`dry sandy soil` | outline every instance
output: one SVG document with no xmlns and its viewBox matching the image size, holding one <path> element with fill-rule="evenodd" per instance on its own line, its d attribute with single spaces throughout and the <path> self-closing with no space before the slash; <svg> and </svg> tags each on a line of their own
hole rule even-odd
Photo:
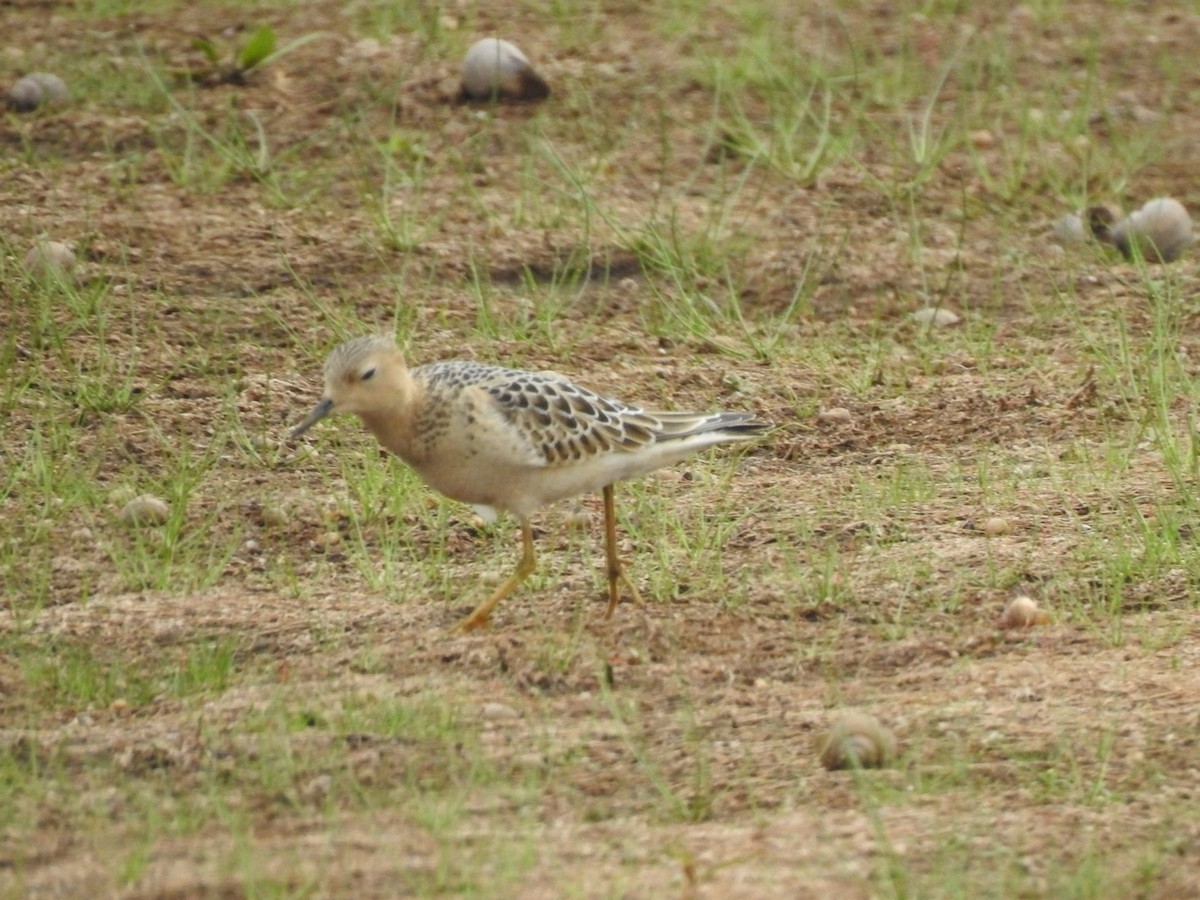
<svg viewBox="0 0 1200 900">
<path fill-rule="evenodd" d="M 1184 528 L 1171 566 L 1144 566 L 1140 528 L 1167 506 L 1186 520 L 1195 483 L 1171 467 L 1138 410 L 1090 351 L 1121 328 L 1133 344 L 1149 340 L 1156 316 L 1140 271 L 1101 250 L 1052 248 L 1046 225 L 1067 208 L 1048 175 L 1080 164 L 1069 152 L 1040 161 L 1007 197 L 979 177 L 976 156 L 1002 163 L 1010 117 L 941 157 L 907 208 L 879 189 L 905 174 L 877 140 L 803 184 L 722 156 L 710 119 L 714 96 L 694 60 L 730 51 L 742 26 L 719 10 L 668 36 L 646 4 L 607 3 L 558 19 L 528 3 L 435 9 L 444 42 L 431 49 L 414 28 L 372 33 L 369 4 L 312 3 L 248 9 L 179 4 L 104 15 L 42 2 L 0 2 L 6 75 L 51 68 L 78 85 L 65 107 L 0 119 L 0 237 L 8 250 L 0 314 L 9 373 L 1 437 L 6 466 L 17 466 L 52 420 L 70 430 L 55 459 L 94 461 L 95 499 L 47 522 L 26 481 L 2 498 L 9 552 L 0 615 L 0 734 L 11 823 L 0 822 L 0 890 L 10 896 L 388 896 L 435 893 L 541 897 L 1200 896 L 1197 570 Z M 321 358 L 342 335 L 396 327 L 416 361 L 462 356 L 561 370 L 600 390 L 655 406 L 749 408 L 778 427 L 744 454 L 718 453 L 620 490 L 624 555 L 651 602 L 604 621 L 600 542 L 569 530 L 561 509 L 539 519 L 541 573 L 500 607 L 490 630 L 461 637 L 447 630 L 517 558 L 512 524 L 482 530 L 467 510 L 411 488 L 384 512 L 361 512 L 355 472 L 406 478 L 398 463 L 345 469 L 339 459 L 377 454 L 352 421 L 319 428 L 302 449 L 281 441 L 318 396 Z M 1200 144 L 1200 75 L 1179 75 L 1163 90 L 1161 59 L 1193 57 L 1200 19 L 1169 4 L 1075 4 L 1046 23 L 1030 12 L 917 15 L 879 3 L 779 15 L 800 53 L 844 39 L 947 64 L 967 26 L 1009 48 L 1013 91 L 1069 66 L 1090 67 L 1114 111 L 1089 125 L 1095 146 L 1148 121 L 1167 152 L 1095 188 L 1122 202 L 1192 194 Z M 713 277 L 655 269 L 628 236 L 651 220 L 689 234 L 713 234 L 713 199 L 744 175 L 720 222 L 746 318 L 761 324 L 784 312 L 801 278 L 811 287 L 774 353 L 758 354 L 735 328 L 692 335 L 663 312 Z M 230 554 L 211 578 L 138 586 L 112 548 L 135 540 L 115 520 L 125 489 L 168 491 L 187 451 L 204 473 L 187 493 L 187 529 Z M 233 653 L 224 688 L 77 702 L 46 691 L 31 662 L 70 648 L 123 671 L 153 671 L 213 640 Z M 556 91 L 545 105 L 478 109 L 454 103 L 455 63 L 468 33 L 517 35 Z M 170 85 L 177 109 L 147 87 L 143 68 L 199 66 L 190 38 L 268 23 L 284 37 L 323 34 L 239 84 Z M 85 285 L 104 284 L 105 328 L 72 327 L 50 341 L 17 262 L 40 233 L 74 244 Z M 898 734 L 900 758 L 880 772 L 826 772 L 813 750 L 818 733 L 845 708 L 871 711 Z M 270 136 L 282 187 L 222 167 L 179 109 L 213 135 L 250 109 Z M 389 244 L 379 230 L 383 144 L 425 180 L 394 189 L 391 213 L 417 209 L 415 234 Z M 79 403 L 73 380 L 108 377 L 115 359 L 137 401 L 100 413 Z M 1000 629 L 1003 606 L 1020 592 L 1035 595 L 1051 621 L 1032 629 Z M 546 296 L 559 298 L 553 326 L 481 325 L 481 309 L 509 324 Z M 933 300 L 963 316 L 960 327 L 929 333 L 907 316 Z M 586 219 L 554 157 L 578 173 L 605 214 Z M 935 110 L 939 122 L 976 107 L 950 77 Z M 1196 264 L 1187 257 L 1162 275 L 1191 303 Z M 1200 360 L 1197 321 L 1183 315 L 1176 349 Z M 363 715 L 386 705 L 414 715 L 412 730 Z M 1136 575 L 1115 585 L 1109 563 L 1126 552 Z M 1188 423 L 1193 398 L 1179 395 L 1170 415 Z M 1096 56 L 1082 60 L 1072 36 L 1087 31 Z"/>
</svg>

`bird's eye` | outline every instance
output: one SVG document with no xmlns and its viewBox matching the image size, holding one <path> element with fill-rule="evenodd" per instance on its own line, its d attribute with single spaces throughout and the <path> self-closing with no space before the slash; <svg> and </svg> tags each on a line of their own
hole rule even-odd
<svg viewBox="0 0 1200 900">
<path fill-rule="evenodd" d="M 371 367 L 363 372 L 361 375 L 361 381 L 367 381 L 374 377 L 377 371 L 376 367 Z"/>
</svg>

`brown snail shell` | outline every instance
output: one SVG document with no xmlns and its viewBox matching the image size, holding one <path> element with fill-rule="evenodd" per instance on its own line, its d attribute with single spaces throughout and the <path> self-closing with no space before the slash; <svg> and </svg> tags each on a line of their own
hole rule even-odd
<svg viewBox="0 0 1200 900">
<path fill-rule="evenodd" d="M 1014 598 L 1006 607 L 1002 615 L 1001 627 L 1006 629 L 1029 628 L 1050 622 L 1050 618 L 1048 613 L 1040 608 L 1034 599 L 1026 595 L 1022 595 Z"/>
<path fill-rule="evenodd" d="M 819 758 L 824 767 L 831 770 L 862 768 L 880 768 L 889 764 L 895 757 L 897 750 L 897 742 L 894 734 L 871 715 L 859 712 L 849 712 L 841 715 L 834 721 L 819 743 Z"/>
<path fill-rule="evenodd" d="M 1112 204 L 1098 204 L 1088 208 L 1085 213 L 1088 229 L 1094 238 L 1104 243 L 1112 243 L 1111 232 L 1116 223 L 1124 217 L 1120 208 Z"/>
</svg>

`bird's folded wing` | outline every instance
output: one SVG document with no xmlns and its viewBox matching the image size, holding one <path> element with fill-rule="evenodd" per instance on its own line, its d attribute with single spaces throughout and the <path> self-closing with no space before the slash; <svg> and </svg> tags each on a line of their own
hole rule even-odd
<svg viewBox="0 0 1200 900">
<path fill-rule="evenodd" d="M 495 410 L 508 428 L 546 466 L 585 464 L 588 460 L 614 453 L 632 452 L 654 443 L 661 426 L 658 419 L 640 409 L 604 397 L 550 373 L 532 373 L 512 372 L 507 377 L 491 380 L 485 387 Z"/>
</svg>

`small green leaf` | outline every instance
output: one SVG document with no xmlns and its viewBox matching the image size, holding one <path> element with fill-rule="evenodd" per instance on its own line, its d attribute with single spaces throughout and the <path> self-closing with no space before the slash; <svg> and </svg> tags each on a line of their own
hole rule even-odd
<svg viewBox="0 0 1200 900">
<path fill-rule="evenodd" d="M 192 47 L 200 52 L 215 66 L 218 62 L 218 51 L 216 45 L 206 37 L 200 36 L 193 39 L 192 43 Z"/>
<path fill-rule="evenodd" d="M 268 26 L 262 26 L 254 32 L 241 50 L 238 61 L 238 65 L 241 70 L 246 71 L 260 64 L 274 52 L 276 44 L 276 38 L 274 30 Z"/>
</svg>

